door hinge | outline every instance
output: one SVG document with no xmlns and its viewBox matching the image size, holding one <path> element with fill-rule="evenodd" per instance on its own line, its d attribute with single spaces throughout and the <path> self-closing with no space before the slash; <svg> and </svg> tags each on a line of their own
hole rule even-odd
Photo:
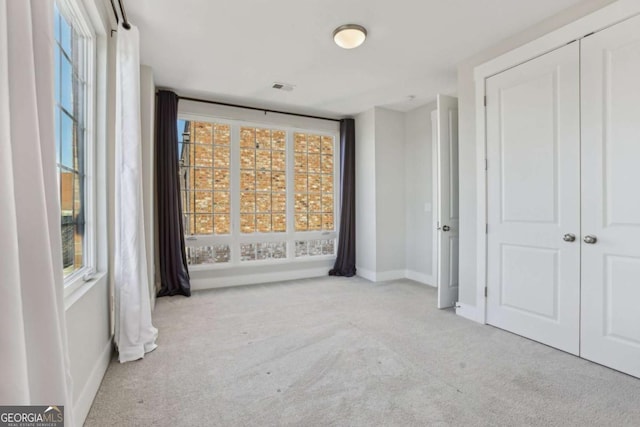
<svg viewBox="0 0 640 427">
<path fill-rule="evenodd" d="M 484 293 L 485 299 L 488 295 L 488 287 L 485 286 L 484 291 Z"/>
<path fill-rule="evenodd" d="M 488 170 L 488 159 L 485 159 L 485 171 Z"/>
<path fill-rule="evenodd" d="M 488 224 L 485 224 L 485 234 L 488 234 Z"/>
<path fill-rule="evenodd" d="M 484 99 L 484 105 L 486 108 L 487 104 L 487 97 L 485 94 Z"/>
</svg>

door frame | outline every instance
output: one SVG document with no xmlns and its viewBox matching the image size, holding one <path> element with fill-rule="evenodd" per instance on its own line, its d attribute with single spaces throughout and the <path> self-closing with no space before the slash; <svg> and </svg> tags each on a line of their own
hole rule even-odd
<svg viewBox="0 0 640 427">
<path fill-rule="evenodd" d="M 485 107 L 486 79 L 508 69 L 521 64 L 565 45 L 640 14 L 640 3 L 636 0 L 619 0 L 570 23 L 541 37 L 474 68 L 475 92 L 476 154 L 476 190 L 477 194 L 476 221 L 476 262 L 475 305 L 459 302 L 456 308 L 456 314 L 480 323 L 486 324 L 486 302 L 485 291 L 487 284 L 487 190 L 486 157 L 486 111 Z"/>
</svg>

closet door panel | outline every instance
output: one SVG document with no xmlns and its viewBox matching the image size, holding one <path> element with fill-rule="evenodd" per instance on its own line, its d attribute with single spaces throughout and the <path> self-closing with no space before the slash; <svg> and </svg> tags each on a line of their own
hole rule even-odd
<svg viewBox="0 0 640 427">
<path fill-rule="evenodd" d="M 487 110 L 488 266 L 487 323 L 572 353 L 577 354 L 579 349 L 580 241 L 563 241 L 564 234 L 580 235 L 580 224 L 579 55 L 579 43 L 573 43 L 487 79 Z"/>
<path fill-rule="evenodd" d="M 582 72 L 582 221 L 583 237 L 587 242 L 582 242 L 582 279 L 581 356 L 640 378 L 640 121 L 640 16 L 585 38 L 582 42 L 581 68 Z"/>
</svg>

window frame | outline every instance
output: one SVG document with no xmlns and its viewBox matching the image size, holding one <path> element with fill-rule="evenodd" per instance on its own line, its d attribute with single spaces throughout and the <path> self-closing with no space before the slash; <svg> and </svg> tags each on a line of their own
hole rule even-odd
<svg viewBox="0 0 640 427">
<path fill-rule="evenodd" d="M 69 23 L 73 31 L 83 38 L 82 49 L 82 70 L 85 81 L 84 112 L 84 191 L 84 227 L 83 266 L 65 277 L 63 281 L 65 298 L 71 294 L 92 278 L 96 271 L 97 255 L 96 227 L 97 223 L 97 207 L 96 160 L 95 156 L 97 139 L 96 135 L 97 83 L 97 62 L 98 50 L 97 41 L 98 37 L 90 16 L 84 4 L 78 0 L 54 0 L 59 12 Z"/>
<path fill-rule="evenodd" d="M 299 126 L 278 124 L 239 119 L 234 119 L 180 112 L 177 120 L 206 122 L 230 126 L 230 168 L 231 172 L 230 189 L 230 235 L 185 235 L 185 247 L 204 247 L 219 244 L 229 244 L 231 252 L 229 262 L 221 263 L 210 263 L 189 265 L 189 271 L 202 271 L 235 268 L 247 268 L 272 265 L 292 265 L 317 261 L 332 260 L 336 258 L 338 233 L 340 228 L 340 159 L 339 132 L 334 132 L 309 126 Z M 285 154 L 286 158 L 286 232 L 278 232 L 242 234 L 240 228 L 240 127 L 266 128 L 286 132 Z M 294 136 L 296 132 L 332 137 L 334 142 L 333 156 L 334 220 L 334 231 L 321 230 L 315 231 L 295 231 L 294 148 Z M 241 261 L 240 245 L 244 243 L 264 243 L 285 241 L 287 257 L 279 259 Z M 300 240 L 322 240 L 324 239 L 335 239 L 334 254 L 295 257 L 295 241 Z"/>
</svg>

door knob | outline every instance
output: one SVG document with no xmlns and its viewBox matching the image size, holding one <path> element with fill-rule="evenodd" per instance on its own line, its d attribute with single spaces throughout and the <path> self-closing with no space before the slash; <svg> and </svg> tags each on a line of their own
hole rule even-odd
<svg viewBox="0 0 640 427">
<path fill-rule="evenodd" d="M 588 244 L 595 244 L 597 241 L 597 237 L 592 235 L 586 235 L 584 238 L 584 242 Z"/>
<path fill-rule="evenodd" d="M 564 234 L 563 239 L 566 242 L 573 242 L 576 240 L 576 236 L 575 235 L 571 233 L 566 233 L 568 234 Z"/>
<path fill-rule="evenodd" d="M 448 225 L 444 225 L 442 228 L 442 230 L 446 232 L 450 231 L 450 227 Z"/>
</svg>

